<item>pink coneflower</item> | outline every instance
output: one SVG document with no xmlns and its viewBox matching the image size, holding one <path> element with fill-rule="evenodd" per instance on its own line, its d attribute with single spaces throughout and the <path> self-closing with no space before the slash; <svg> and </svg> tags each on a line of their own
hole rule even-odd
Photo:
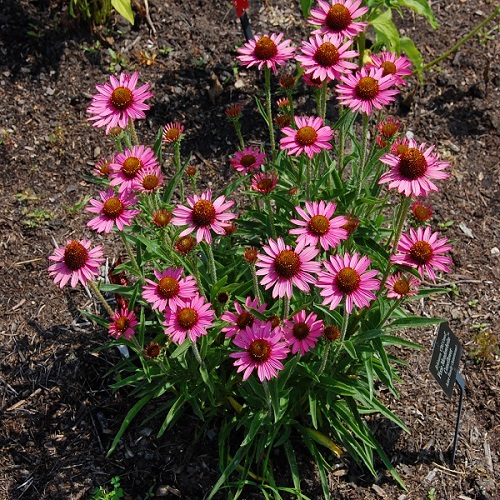
<svg viewBox="0 0 500 500">
<path fill-rule="evenodd" d="M 54 283 L 59 284 L 60 288 L 64 287 L 69 280 L 72 288 L 75 288 L 79 281 L 85 287 L 88 281 L 93 279 L 99 275 L 99 268 L 105 260 L 103 256 L 102 246 L 98 245 L 90 250 L 91 242 L 85 238 L 79 241 L 73 240 L 68 240 L 65 247 L 57 247 L 52 255 L 47 258 L 55 263 L 48 267 L 49 275 L 54 278 Z"/>
<path fill-rule="evenodd" d="M 176 269 L 172 267 L 162 271 L 154 270 L 156 281 L 145 279 L 146 284 L 143 289 L 142 297 L 151 304 L 152 309 L 165 310 L 167 307 L 172 308 L 174 303 L 180 303 L 198 294 L 198 290 L 196 280 L 191 276 L 181 278 L 184 269 L 180 268 Z"/>
<path fill-rule="evenodd" d="M 449 239 L 445 238 L 438 239 L 440 235 L 438 232 L 431 233 L 431 227 L 424 228 L 420 227 L 416 230 L 410 229 L 409 235 L 403 234 L 400 239 L 397 248 L 397 253 L 393 255 L 390 259 L 392 263 L 416 268 L 423 278 L 425 271 L 433 282 L 436 277 L 434 268 L 440 271 L 449 272 L 450 270 L 448 266 L 452 261 L 452 259 L 444 255 L 445 252 L 452 250 L 452 246 L 448 244 Z"/>
<path fill-rule="evenodd" d="M 385 119 L 377 124 L 377 128 L 382 136 L 387 139 L 391 139 L 396 135 L 399 130 L 401 123 L 396 117 L 392 116 L 387 116 Z"/>
<path fill-rule="evenodd" d="M 225 110 L 225 114 L 230 121 L 240 120 L 242 113 L 242 105 L 237 103 L 229 105 Z"/>
<path fill-rule="evenodd" d="M 168 210 L 164 209 L 160 209 L 156 211 L 155 211 L 152 216 L 152 222 L 158 227 L 164 228 L 165 227 L 170 223 L 172 217 L 170 212 Z"/>
<path fill-rule="evenodd" d="M 230 166 L 240 173 L 245 174 L 257 170 L 265 163 L 266 159 L 266 155 L 256 148 L 250 147 L 246 147 L 241 151 L 237 151 L 234 155 L 234 157 L 230 159 Z"/>
<path fill-rule="evenodd" d="M 399 156 L 405 152 L 408 149 L 409 145 L 409 140 L 404 136 L 402 137 L 398 137 L 391 146 L 390 152 L 395 155 Z"/>
<path fill-rule="evenodd" d="M 136 215 L 141 211 L 137 209 L 129 208 L 139 202 L 132 191 L 126 191 L 116 194 L 112 187 L 107 190 L 99 193 L 101 200 L 90 199 L 88 204 L 92 205 L 85 210 L 99 215 L 88 222 L 87 226 L 99 232 L 109 233 L 115 225 L 121 232 L 125 226 L 129 226 Z"/>
<path fill-rule="evenodd" d="M 409 296 L 413 296 L 417 294 L 421 281 L 412 275 L 401 273 L 397 273 L 388 277 L 385 286 L 388 290 L 387 295 L 388 298 L 402 299 Z"/>
<path fill-rule="evenodd" d="M 342 75 L 340 79 L 343 83 L 337 85 L 336 90 L 339 95 L 338 100 L 340 104 L 348 106 L 354 111 L 360 110 L 367 115 L 371 114 L 373 107 L 380 110 L 384 106 L 395 100 L 394 95 L 398 94 L 399 90 L 391 87 L 395 84 L 392 75 L 382 76 L 383 70 L 374 68 L 368 69 L 364 67 L 358 72 Z"/>
<path fill-rule="evenodd" d="M 290 245 L 285 244 L 283 238 L 278 237 L 277 241 L 269 239 L 268 244 L 263 247 L 264 254 L 259 254 L 258 259 L 255 265 L 259 268 L 256 272 L 257 275 L 264 276 L 260 283 L 268 289 L 274 285 L 272 293 L 273 298 L 286 296 L 291 299 L 293 291 L 293 286 L 295 286 L 304 292 L 309 292 L 309 283 L 315 283 L 316 279 L 311 273 L 317 274 L 320 270 L 320 263 L 312 260 L 319 254 L 319 249 L 309 246 L 305 247 L 303 243 L 297 245 L 294 251 Z"/>
<path fill-rule="evenodd" d="M 203 240 L 210 244 L 212 240 L 211 230 L 220 235 L 225 234 L 225 227 L 229 225 L 228 222 L 237 217 L 236 213 L 224 212 L 234 205 L 234 201 L 225 201 L 225 196 L 219 196 L 212 204 L 212 191 L 208 190 L 199 196 L 195 195 L 187 197 L 188 207 L 179 204 L 172 212 L 173 217 L 171 223 L 176 226 L 182 226 L 187 225 L 188 227 L 181 232 L 179 236 L 182 237 L 196 231 L 196 239 L 198 243 Z"/>
<path fill-rule="evenodd" d="M 383 69 L 383 76 L 392 75 L 396 85 L 406 85 L 406 82 L 403 77 L 410 75 L 412 72 L 411 67 L 412 65 L 409 59 L 405 56 L 399 56 L 395 53 L 385 51 L 377 54 L 371 55 L 371 59 L 372 63 L 367 64 L 366 68 L 374 67 Z"/>
<path fill-rule="evenodd" d="M 386 154 L 380 158 L 381 162 L 391 166 L 393 168 L 382 175 L 378 184 L 389 183 L 389 189 L 395 189 L 406 196 L 427 196 L 430 191 L 438 191 L 437 186 L 433 183 L 431 179 L 445 179 L 449 177 L 449 173 L 442 171 L 449 166 L 449 162 L 439 161 L 439 154 L 433 152 L 435 146 L 433 145 L 426 149 L 426 143 L 422 143 L 419 147 L 415 140 L 410 139 L 406 150 L 398 156 L 391 153 Z"/>
<path fill-rule="evenodd" d="M 110 166 L 115 160 L 115 156 L 113 155 L 108 158 L 102 158 L 97 161 L 94 167 L 93 171 L 94 175 L 101 177 L 109 177 L 107 176 L 111 173 L 111 169 Z"/>
<path fill-rule="evenodd" d="M 245 350 L 238 352 L 230 353 L 229 357 L 236 359 L 234 366 L 238 367 L 237 372 L 243 372 L 243 380 L 247 380 L 255 368 L 257 371 L 257 376 L 261 382 L 278 376 L 278 372 L 284 368 L 283 364 L 280 360 L 286 358 L 289 351 L 286 343 L 279 328 L 273 329 L 270 322 L 259 323 L 255 322 L 251 327 L 247 327 L 238 334 L 233 340 L 236 345 Z"/>
<path fill-rule="evenodd" d="M 114 75 L 110 75 L 110 82 L 103 85 L 95 85 L 98 93 L 92 97 L 91 105 L 87 109 L 87 113 L 94 115 L 87 120 L 94 121 L 93 125 L 96 127 L 106 127 L 106 134 L 108 134 L 111 128 L 118 127 L 124 129 L 128 126 L 129 120 L 134 120 L 145 117 L 145 111 L 151 108 L 144 101 L 154 95 L 149 91 L 150 85 L 146 84 L 136 89 L 139 73 L 135 71 L 132 76 L 122 73 L 118 80 Z"/>
<path fill-rule="evenodd" d="M 227 311 L 221 316 L 221 320 L 231 323 L 220 330 L 226 333 L 226 338 L 229 338 L 237 334 L 244 329 L 253 325 L 255 321 L 259 321 L 248 309 L 254 309 L 260 313 L 264 312 L 266 308 L 266 304 L 259 305 L 259 301 L 248 296 L 245 301 L 245 306 L 243 307 L 239 302 L 235 301 L 234 304 L 236 310 L 236 314 L 232 312 Z"/>
<path fill-rule="evenodd" d="M 295 49 L 291 44 L 291 40 L 282 40 L 284 33 L 279 34 L 263 35 L 256 35 L 255 38 L 250 40 L 237 50 L 238 54 L 237 58 L 243 66 L 251 67 L 256 64 L 260 71 L 264 65 L 276 74 L 278 65 L 284 65 L 287 61 L 293 57 Z"/>
<path fill-rule="evenodd" d="M 164 126 L 163 131 L 163 135 L 162 137 L 163 143 L 174 143 L 178 141 L 182 140 L 185 127 L 179 122 L 171 122 Z"/>
<path fill-rule="evenodd" d="M 127 149 L 122 153 L 117 154 L 115 162 L 110 165 L 112 172 L 110 176 L 111 181 L 110 186 L 119 186 L 120 193 L 126 189 L 134 189 L 134 185 L 135 179 L 140 171 L 145 168 L 155 168 L 159 165 L 157 159 L 152 149 L 146 146 L 141 145 L 139 146 L 133 146 L 131 150 Z"/>
<path fill-rule="evenodd" d="M 278 176 L 273 172 L 268 172 L 264 173 L 260 173 L 256 174 L 252 177 L 251 188 L 256 191 L 260 192 L 262 194 L 267 194 L 274 190 L 277 184 L 278 180 Z"/>
<path fill-rule="evenodd" d="M 347 60 L 358 56 L 358 52 L 351 50 L 347 50 L 352 44 L 354 40 L 348 40 L 344 43 L 344 36 L 328 34 L 322 36 L 317 34 L 311 36 L 308 41 L 303 41 L 301 47 L 302 54 L 295 57 L 307 74 L 314 79 L 330 81 L 335 79 L 339 79 L 341 74 L 357 68 L 357 64 Z"/>
<path fill-rule="evenodd" d="M 129 311 L 126 307 L 119 310 L 120 311 L 115 311 L 112 317 L 108 327 L 109 334 L 117 339 L 123 336 L 126 340 L 130 340 L 130 339 L 134 334 L 134 328 L 138 323 L 136 316 L 134 311 Z"/>
<path fill-rule="evenodd" d="M 370 301 L 374 300 L 376 297 L 373 292 L 379 289 L 380 284 L 380 280 L 373 278 L 380 272 L 377 270 L 366 271 L 371 262 L 366 256 L 360 257 L 358 253 L 351 254 L 347 253 L 343 256 L 337 255 L 331 255 L 329 261 L 325 261 L 324 264 L 326 271 L 322 271 L 318 276 L 317 287 L 322 288 L 320 294 L 324 299 L 322 305 L 328 305 L 331 310 L 335 309 L 345 296 L 345 301 L 346 312 L 350 314 L 354 305 L 360 308 L 369 306 Z"/>
<path fill-rule="evenodd" d="M 323 331 L 323 321 L 318 319 L 317 315 L 312 312 L 308 314 L 303 310 L 293 316 L 292 320 L 284 319 L 283 334 L 291 349 L 291 353 L 295 355 L 298 351 L 302 355 L 306 354 L 310 349 L 314 348 Z"/>
<path fill-rule="evenodd" d="M 341 227 L 348 222 L 346 218 L 342 216 L 333 217 L 336 208 L 336 204 L 332 202 L 325 203 L 322 199 L 320 202 L 305 202 L 306 210 L 304 210 L 297 205 L 296 210 L 303 220 L 293 219 L 289 222 L 302 227 L 291 229 L 289 233 L 298 235 L 297 243 L 304 243 L 304 245 L 320 246 L 326 251 L 331 248 L 335 248 L 341 240 L 345 239 L 349 236 L 347 230 Z"/>
<path fill-rule="evenodd" d="M 176 243 L 175 243 L 174 247 L 177 252 L 182 255 L 188 255 L 193 249 L 197 243 L 195 239 L 189 235 L 185 236 L 177 239 Z"/>
<path fill-rule="evenodd" d="M 215 313 L 211 308 L 211 303 L 207 303 L 203 297 L 197 295 L 183 302 L 174 302 L 171 308 L 167 309 L 165 315 L 166 320 L 162 323 L 166 327 L 165 334 L 170 336 L 171 340 L 179 345 L 183 343 L 188 335 L 193 344 L 200 336 L 208 334 L 207 329 L 212 326 Z"/>
<path fill-rule="evenodd" d="M 316 78 L 312 78 L 311 75 L 305 74 L 305 72 L 302 76 L 303 81 L 306 85 L 317 88 L 322 88 L 323 84 L 321 80 Z"/>
<path fill-rule="evenodd" d="M 318 0 L 318 7 L 310 10 L 310 14 L 309 23 L 321 27 L 311 32 L 314 33 L 324 34 L 328 33 L 341 35 L 343 37 L 353 38 L 365 28 L 368 24 L 367 22 L 357 21 L 353 20 L 362 16 L 369 10 L 368 7 L 359 7 L 363 0 L 331 0 L 330 3 L 322 0 Z"/>
<path fill-rule="evenodd" d="M 150 167 L 144 168 L 140 170 L 135 178 L 133 183 L 134 189 L 140 193 L 145 194 L 150 194 L 159 189 L 163 185 L 164 177 L 159 166 L 154 167 Z"/>
<path fill-rule="evenodd" d="M 411 210 L 413 214 L 414 219 L 418 222 L 422 223 L 427 221 L 431 219 L 433 215 L 433 210 L 431 205 L 422 201 L 418 200 L 411 205 Z"/>
<path fill-rule="evenodd" d="M 287 154 L 291 155 L 300 156 L 303 152 L 310 158 L 324 149 L 330 150 L 333 146 L 328 142 L 332 140 L 334 132 L 329 126 L 323 125 L 323 119 L 320 117 L 300 117 L 296 116 L 295 121 L 297 129 L 286 127 L 281 130 L 286 136 L 280 140 L 280 149 L 287 150 Z"/>
</svg>

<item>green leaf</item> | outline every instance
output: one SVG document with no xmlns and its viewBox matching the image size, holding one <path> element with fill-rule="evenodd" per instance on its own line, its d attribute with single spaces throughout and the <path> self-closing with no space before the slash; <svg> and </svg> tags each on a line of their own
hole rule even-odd
<svg viewBox="0 0 500 500">
<path fill-rule="evenodd" d="M 423 80 L 423 70 L 422 72 L 423 64 L 423 60 L 422 56 L 420 52 L 415 45 L 412 39 L 408 37 L 401 37 L 400 42 L 401 50 L 406 54 L 413 64 L 419 76 L 421 81 Z"/>
<path fill-rule="evenodd" d="M 134 23 L 134 16 L 132 11 L 131 4 L 130 0 L 111 0 L 111 3 L 114 9 L 123 17 L 133 25 Z"/>
<path fill-rule="evenodd" d="M 286 441 L 284 444 L 285 453 L 287 457 L 288 462 L 292 476 L 293 483 L 295 488 L 299 494 L 298 498 L 300 499 L 302 497 L 300 494 L 300 478 L 298 468 L 294 451 L 290 441 Z"/>
<path fill-rule="evenodd" d="M 312 0 L 300 0 L 301 9 L 304 19 L 307 19 L 309 16 L 312 3 Z"/>
<path fill-rule="evenodd" d="M 438 324 L 444 321 L 442 318 L 429 318 L 418 316 L 408 316 L 408 317 L 397 319 L 388 325 L 387 324 L 387 329 L 394 330 L 404 328 L 411 328 L 427 326 Z"/>
<path fill-rule="evenodd" d="M 376 39 L 386 45 L 388 49 L 400 53 L 400 37 L 397 29 L 392 20 L 392 13 L 391 9 L 388 9 L 369 21 L 376 33 Z"/>
<path fill-rule="evenodd" d="M 409 8 L 413 10 L 420 15 L 424 16 L 429 22 L 432 28 L 436 29 L 440 28 L 429 3 L 427 0 L 399 0 L 400 4 Z"/>
</svg>

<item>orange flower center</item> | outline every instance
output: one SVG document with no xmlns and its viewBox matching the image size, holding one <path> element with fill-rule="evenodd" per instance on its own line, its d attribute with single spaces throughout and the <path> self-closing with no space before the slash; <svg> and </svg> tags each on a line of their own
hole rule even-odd
<svg viewBox="0 0 500 500">
<path fill-rule="evenodd" d="M 399 173 L 404 177 L 408 179 L 413 180 L 417 179 L 423 176 L 427 169 L 427 163 L 425 158 L 423 154 L 416 148 L 408 148 L 400 155 L 399 168 Z"/>
<path fill-rule="evenodd" d="M 159 179 L 156 175 L 152 174 L 148 175 L 146 175 L 143 179 L 142 183 L 142 187 L 146 190 L 153 190 L 159 186 Z"/>
<path fill-rule="evenodd" d="M 145 353 L 146 357 L 153 359 L 158 357 L 161 351 L 161 347 L 157 342 L 153 341 L 146 345 L 145 349 Z"/>
<path fill-rule="evenodd" d="M 430 208 L 423 204 L 418 204 L 413 207 L 413 213 L 416 220 L 422 222 L 426 221 L 432 217 L 432 211 Z"/>
<path fill-rule="evenodd" d="M 253 361 L 257 363 L 261 363 L 265 362 L 270 358 L 271 352 L 271 346 L 266 340 L 262 339 L 257 339 L 252 341 L 248 348 L 249 354 Z"/>
<path fill-rule="evenodd" d="M 263 61 L 271 60 L 273 58 L 277 55 L 278 51 L 277 47 L 274 41 L 268 36 L 262 36 L 257 42 L 255 46 L 254 53 L 255 57 L 260 60 Z"/>
<path fill-rule="evenodd" d="M 354 91 L 357 97 L 363 100 L 369 100 L 373 99 L 377 96 L 379 92 L 379 88 L 378 81 L 372 77 L 366 76 L 362 77 L 355 87 Z"/>
<path fill-rule="evenodd" d="M 405 279 L 399 279 L 394 283 L 393 288 L 394 292 L 400 295 L 407 295 L 410 290 L 410 286 L 409 282 Z"/>
<path fill-rule="evenodd" d="M 328 232 L 330 228 L 330 222 L 325 216 L 321 215 L 317 215 L 312 217 L 308 223 L 308 228 L 314 235 L 318 236 L 322 236 Z"/>
<path fill-rule="evenodd" d="M 169 129 L 164 132 L 164 140 L 168 142 L 173 142 L 177 141 L 180 137 L 181 135 L 181 131 L 177 128 L 174 127 Z"/>
<path fill-rule="evenodd" d="M 176 250 L 183 255 L 187 255 L 194 247 L 196 243 L 195 239 L 189 235 L 183 237 L 178 240 L 175 246 Z"/>
<path fill-rule="evenodd" d="M 177 296 L 179 292 L 180 288 L 179 282 L 175 278 L 168 276 L 164 276 L 166 277 L 161 278 L 159 282 L 157 287 L 157 291 L 162 298 L 169 299 Z"/>
<path fill-rule="evenodd" d="M 316 131 L 313 127 L 309 126 L 304 126 L 299 129 L 296 134 L 295 138 L 296 142 L 303 146 L 307 146 L 312 145 L 316 141 L 318 136 Z"/>
<path fill-rule="evenodd" d="M 110 168 L 110 162 L 108 161 L 106 161 L 102 163 L 99 168 L 99 171 L 101 175 L 106 176 L 110 173 L 111 169 Z"/>
<path fill-rule="evenodd" d="M 251 247 L 245 250 L 244 255 L 245 260 L 250 263 L 255 263 L 257 259 L 258 253 L 257 249 Z"/>
<path fill-rule="evenodd" d="M 195 326 L 198 320 L 198 314 L 194 309 L 189 307 L 185 307 L 178 312 L 177 317 L 177 321 L 180 327 L 185 330 L 188 330 Z"/>
<path fill-rule="evenodd" d="M 309 334 L 310 330 L 309 326 L 305 323 L 301 322 L 294 325 L 293 328 L 292 332 L 293 336 L 299 340 L 302 340 L 306 338 Z"/>
<path fill-rule="evenodd" d="M 393 62 L 389 61 L 384 61 L 380 66 L 383 70 L 383 76 L 396 74 L 397 69 L 395 64 Z"/>
<path fill-rule="evenodd" d="M 287 89 L 291 89 L 294 87 L 296 79 L 293 76 L 289 75 L 285 75 L 279 78 L 279 84 L 282 88 Z"/>
<path fill-rule="evenodd" d="M 127 316 L 122 316 L 121 317 L 117 319 L 114 323 L 116 330 L 123 333 L 129 326 L 130 322 Z"/>
<path fill-rule="evenodd" d="M 384 122 L 380 130 L 382 135 L 386 138 L 392 138 L 397 132 L 399 128 L 397 124 L 391 121 Z"/>
<path fill-rule="evenodd" d="M 123 163 L 121 170 L 125 176 L 131 179 L 134 178 L 142 167 L 142 162 L 136 157 L 131 156 L 126 159 Z"/>
<path fill-rule="evenodd" d="M 356 217 L 350 214 L 346 214 L 345 217 L 347 221 L 343 226 L 342 224 L 341 228 L 344 229 L 350 234 L 355 231 L 359 224 L 359 219 Z"/>
<path fill-rule="evenodd" d="M 361 281 L 360 276 L 357 271 L 349 267 L 346 267 L 339 271 L 335 278 L 335 281 L 339 289 L 345 294 L 349 294 L 357 290 Z"/>
<path fill-rule="evenodd" d="M 115 219 L 122 214 L 124 210 L 124 206 L 120 199 L 116 197 L 109 198 L 103 205 L 102 212 L 105 216 L 111 219 Z"/>
<path fill-rule="evenodd" d="M 396 155 L 400 156 L 404 153 L 409 149 L 407 145 L 403 144 L 398 144 L 396 147 Z"/>
<path fill-rule="evenodd" d="M 243 311 L 238 317 L 236 321 L 236 323 L 239 329 L 242 330 L 248 326 L 252 325 L 254 321 L 254 316 L 247 311 Z"/>
<path fill-rule="evenodd" d="M 410 255 L 415 262 L 419 265 L 425 265 L 429 263 L 433 257 L 434 253 L 432 247 L 428 242 L 420 240 L 413 244 L 409 252 Z"/>
<path fill-rule="evenodd" d="M 328 325 L 324 327 L 323 333 L 326 339 L 333 342 L 339 338 L 341 333 L 339 328 L 335 326 L 331 325 Z"/>
<path fill-rule="evenodd" d="M 339 54 L 338 50 L 336 46 L 330 42 L 325 42 L 319 46 L 314 55 L 314 60 L 321 66 L 326 67 L 330 67 L 336 64 L 339 60 Z"/>
<path fill-rule="evenodd" d="M 248 154 L 249 155 L 244 155 L 241 159 L 240 164 L 247 168 L 252 166 L 256 161 L 256 159 L 254 155 Z"/>
<path fill-rule="evenodd" d="M 277 316 L 275 315 L 268 317 L 267 321 L 271 323 L 271 326 L 273 329 L 278 327 L 280 324 L 280 318 Z"/>
<path fill-rule="evenodd" d="M 168 225 L 171 220 L 171 216 L 169 212 L 168 211 L 164 209 L 159 209 L 153 216 L 153 220 L 154 224 L 160 227 L 164 227 Z"/>
<path fill-rule="evenodd" d="M 216 214 L 215 209 L 212 203 L 207 200 L 202 199 L 197 201 L 194 205 L 192 212 L 192 218 L 194 225 L 203 227 L 207 226 L 213 223 L 215 219 Z"/>
<path fill-rule="evenodd" d="M 115 108 L 121 111 L 125 110 L 129 107 L 133 100 L 133 95 L 130 89 L 123 87 L 119 87 L 114 89 L 111 95 L 111 102 Z"/>
<path fill-rule="evenodd" d="M 335 32 L 339 32 L 347 28 L 352 22 L 352 18 L 348 8 L 341 4 L 335 4 L 330 8 L 325 20 L 325 23 L 328 28 Z"/>
<path fill-rule="evenodd" d="M 268 178 L 267 177 L 262 179 L 257 182 L 257 189 L 262 192 L 268 192 L 272 190 L 273 188 L 273 180 L 270 178 Z"/>
<path fill-rule="evenodd" d="M 67 267 L 72 271 L 76 271 L 84 267 L 87 262 L 88 258 L 88 252 L 84 246 L 78 242 L 73 240 L 65 247 L 64 256 L 64 261 Z"/>
<path fill-rule="evenodd" d="M 300 268 L 300 259 L 298 255 L 291 250 L 283 250 L 275 257 L 274 264 L 274 269 L 277 274 L 282 278 L 286 278 L 287 279 L 291 278 L 297 274 Z"/>
</svg>

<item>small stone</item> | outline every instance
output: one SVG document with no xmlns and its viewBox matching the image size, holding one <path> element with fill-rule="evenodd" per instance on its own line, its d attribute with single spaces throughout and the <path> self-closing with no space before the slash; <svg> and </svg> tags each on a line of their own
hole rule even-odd
<svg viewBox="0 0 500 500">
<path fill-rule="evenodd" d="M 492 256 L 499 256 L 500 254 L 500 249 L 498 247 L 495 247 L 491 248 L 490 252 Z"/>
</svg>

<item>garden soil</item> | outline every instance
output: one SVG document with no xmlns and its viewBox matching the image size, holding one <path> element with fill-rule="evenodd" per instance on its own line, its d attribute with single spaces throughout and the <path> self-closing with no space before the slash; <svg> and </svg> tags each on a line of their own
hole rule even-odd
<svg viewBox="0 0 500 500">
<path fill-rule="evenodd" d="M 200 434 L 198 422 L 189 414 L 161 439 L 156 439 L 157 422 L 134 421 L 111 457 L 105 455 L 133 400 L 125 391 L 111 393 L 109 372 L 120 353 L 96 351 L 107 339 L 106 332 L 86 321 L 79 310 L 95 311 L 96 305 L 82 288 L 60 290 L 49 280 L 47 255 L 70 238 L 97 237 L 84 227 L 89 218 L 82 210 L 87 197 L 96 195 L 96 187 L 88 180 L 96 160 L 112 151 L 111 141 L 86 121 L 86 111 L 97 84 L 106 82 L 110 71 L 140 71 L 140 81 L 152 83 L 151 111 L 138 127 L 140 136 L 150 144 L 160 126 L 176 120 L 187 126 L 182 156 L 192 153 L 191 162 L 201 173 L 200 184 L 218 190 L 233 175 L 227 159 L 236 149 L 235 135 L 223 112 L 227 105 L 240 102 L 244 110 L 243 134 L 258 145 L 265 129 L 253 102 L 261 75 L 235 64 L 235 49 L 244 39 L 230 0 L 196 0 L 180 2 L 149 0 L 149 20 L 143 0 L 133 1 L 137 19 L 133 28 L 118 16 L 105 28 L 92 28 L 68 15 L 68 2 L 60 0 L 0 0 L 0 383 L 0 499 L 89 499 L 97 486 L 109 486 L 112 478 L 118 475 L 128 498 L 169 498 L 202 499 L 219 478 L 216 431 Z M 451 177 L 430 200 L 434 208 L 433 225 L 454 242 L 452 271 L 437 282 L 451 287 L 451 293 L 417 303 L 414 313 L 444 317 L 465 348 L 459 368 L 467 384 L 454 469 L 449 466 L 458 401 L 457 390 L 449 401 L 428 372 L 434 333 L 432 328 L 403 332 L 407 338 L 423 345 L 421 350 L 396 352 L 408 365 L 402 368 L 398 400 L 382 390 L 380 397 L 407 424 L 411 434 L 402 433 L 382 419 L 372 417 L 371 424 L 409 491 L 400 489 L 380 463 L 376 479 L 346 458 L 331 457 L 330 488 L 334 499 L 497 499 L 500 481 L 499 359 L 495 352 L 495 336 L 499 331 L 499 124 L 500 63 L 494 22 L 460 49 L 426 72 L 423 83 L 412 77 L 396 105 L 391 108 L 417 140 L 435 144 L 442 157 L 451 164 Z M 441 0 L 432 2 L 441 29 L 434 31 L 424 19 L 407 11 L 394 17 L 400 31 L 414 39 L 426 62 L 436 58 L 490 14 L 496 2 L 481 0 Z M 251 1 L 249 15 L 254 32 L 284 32 L 297 43 L 308 33 L 296 0 Z M 321 496 L 318 476 L 306 452 L 298 456 L 304 493 L 315 500 Z M 272 455 L 277 477 L 283 484 L 292 485 L 280 451 Z M 489 352 L 478 355 L 478 333 L 489 334 Z M 304 103 L 310 90 L 300 87 L 296 104 L 310 114 Z M 108 254 L 119 257 L 121 247 L 108 238 L 105 243 Z M 258 498 L 250 489 L 243 497 Z"/>
</svg>

